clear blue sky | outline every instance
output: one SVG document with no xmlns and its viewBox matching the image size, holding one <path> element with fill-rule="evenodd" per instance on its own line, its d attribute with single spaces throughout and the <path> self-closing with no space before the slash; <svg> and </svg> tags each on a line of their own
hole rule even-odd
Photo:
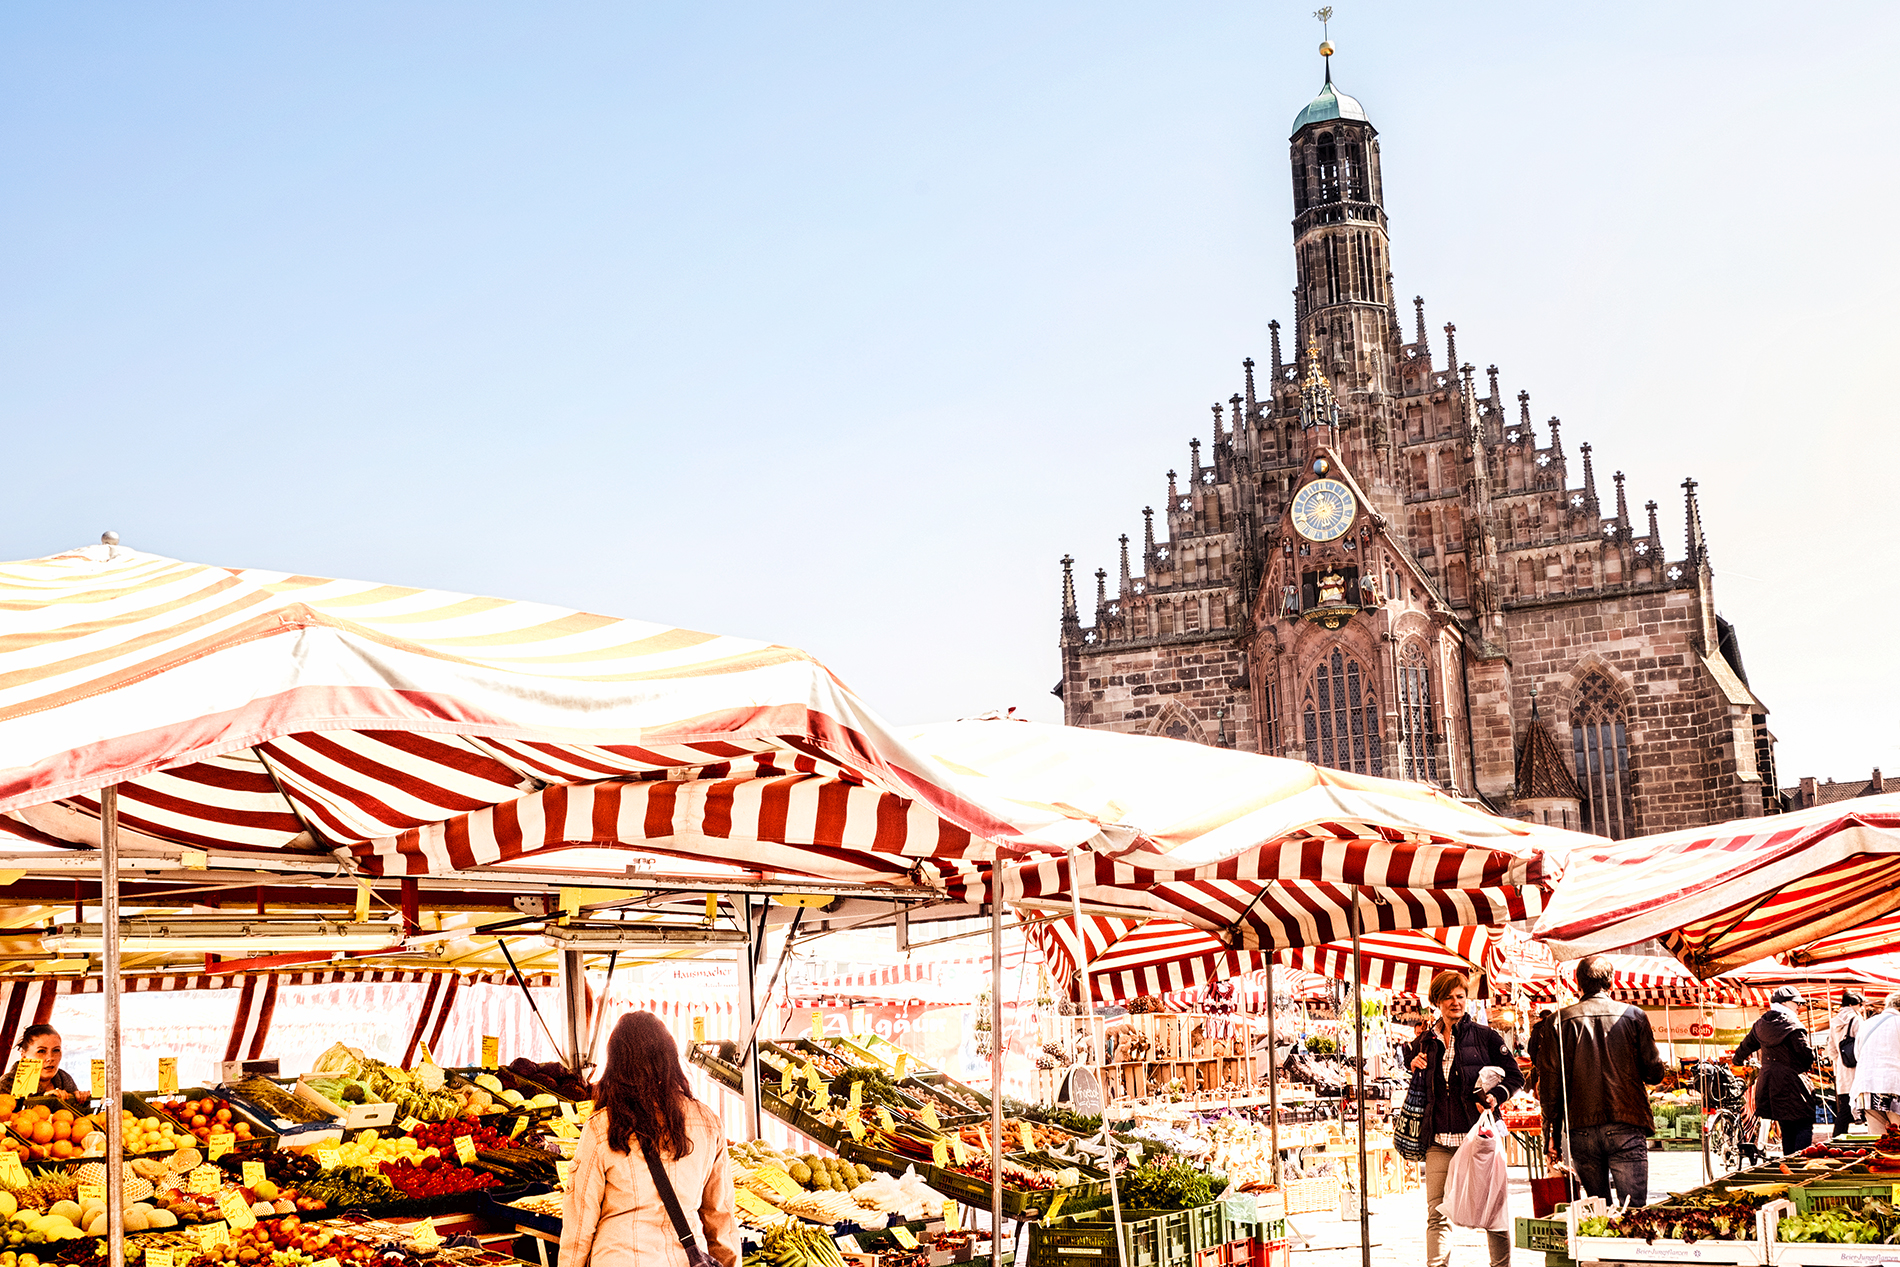
<svg viewBox="0 0 1900 1267">
<path fill-rule="evenodd" d="M 11 3 L 0 18 L 0 425 L 8 446 L 0 556 L 47 554 L 117 528 L 130 546 L 175 556 L 530 598 L 807 646 L 896 720 L 934 720 L 1010 705 L 1055 718 L 1058 557 L 1106 567 L 1251 356 L 1267 356 L 1266 322 L 1291 315 L 1287 128 L 1320 81 L 1312 3 L 793 4 L 140 3 Z M 1459 327 L 1460 352 L 1597 448 L 1600 478 L 1620 468 L 1680 541 L 1680 479 L 1702 479 L 1722 611 L 1739 625 L 1750 678 L 1774 710 L 1784 777 L 1900 772 L 1895 413 L 1891 388 L 1900 304 L 1894 236 L 1900 9 L 1836 4 L 1824 19 L 1783 4 L 1416 5 L 1340 3 L 1334 73 L 1380 127 L 1398 287 Z"/>
</svg>

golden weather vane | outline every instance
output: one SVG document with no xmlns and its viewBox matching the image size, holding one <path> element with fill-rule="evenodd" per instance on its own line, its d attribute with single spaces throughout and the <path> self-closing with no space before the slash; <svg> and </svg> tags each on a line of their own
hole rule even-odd
<svg viewBox="0 0 1900 1267">
<path fill-rule="evenodd" d="M 1329 23 L 1334 11 L 1332 6 L 1328 5 L 1316 10 L 1313 15 L 1315 19 L 1322 23 L 1323 40 L 1319 50 L 1324 57 L 1329 59 L 1334 50 L 1329 37 Z"/>
</svg>

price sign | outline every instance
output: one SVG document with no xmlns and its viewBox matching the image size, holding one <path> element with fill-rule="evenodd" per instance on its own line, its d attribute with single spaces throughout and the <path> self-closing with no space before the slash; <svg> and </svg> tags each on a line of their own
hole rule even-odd
<svg viewBox="0 0 1900 1267">
<path fill-rule="evenodd" d="M 896 1057 L 895 1068 L 895 1076 L 899 1079 L 905 1078 L 908 1060 L 908 1052 L 900 1050 Z"/>
<path fill-rule="evenodd" d="M 855 1109 L 861 1106 L 862 1088 L 862 1080 L 853 1080 L 850 1085 L 847 1102 L 848 1108 Z"/>
<path fill-rule="evenodd" d="M 438 1063 L 434 1059 L 427 1042 L 419 1039 L 418 1044 L 422 1064 L 434 1065 Z"/>
<path fill-rule="evenodd" d="M 178 1091 L 177 1060 L 175 1056 L 159 1057 L 158 1064 L 158 1090 L 161 1095 L 176 1095 Z"/>
<path fill-rule="evenodd" d="M 863 1139 L 866 1133 L 862 1120 L 860 1111 L 857 1107 L 847 1108 L 844 1118 L 846 1127 L 854 1139 Z"/>
<path fill-rule="evenodd" d="M 1017 1124 L 1020 1144 L 1023 1151 L 1027 1152 L 1034 1151 L 1035 1147 L 1033 1132 L 1030 1124 L 1026 1121 L 1019 1120 Z"/>
<path fill-rule="evenodd" d="M 811 1107 L 814 1112 L 822 1112 L 828 1107 L 830 1095 L 827 1089 L 821 1086 L 814 1093 Z"/>
<path fill-rule="evenodd" d="M 933 1164 L 940 1168 L 946 1168 L 949 1164 L 949 1150 L 946 1141 L 940 1138 L 934 1141 L 932 1145 L 933 1155 Z"/>
<path fill-rule="evenodd" d="M 103 1100 L 107 1095 L 105 1061 L 101 1059 L 92 1059 L 90 1068 L 91 1096 L 96 1100 Z"/>
<path fill-rule="evenodd" d="M 560 1116 L 563 1121 L 571 1123 L 577 1120 L 576 1108 L 573 1102 L 564 1100 L 559 1103 Z"/>
<path fill-rule="evenodd" d="M 1042 1218 L 1046 1221 L 1055 1219 L 1067 1196 L 1067 1192 L 1059 1192 L 1053 1197 L 1048 1208 Z"/>
<path fill-rule="evenodd" d="M 23 1057 L 18 1063 L 12 1087 L 12 1095 L 18 1099 L 38 1094 L 41 1070 L 41 1060 Z"/>
<path fill-rule="evenodd" d="M 233 1230 L 244 1231 L 256 1225 L 256 1217 L 240 1192 L 227 1190 L 220 1194 L 218 1203 L 220 1212 Z"/>
<path fill-rule="evenodd" d="M 880 1127 L 887 1132 L 895 1132 L 894 1121 L 889 1109 L 883 1106 L 878 1106 L 877 1113 Z"/>
<path fill-rule="evenodd" d="M 411 1247 L 426 1250 L 438 1249 L 443 1243 L 443 1238 L 435 1227 L 432 1218 L 424 1218 L 411 1235 Z"/>
<path fill-rule="evenodd" d="M 584 1123 L 591 1119 L 595 1111 L 595 1102 L 590 1099 L 576 1102 L 576 1112 L 578 1120 Z"/>
<path fill-rule="evenodd" d="M 403 1133 L 411 1133 L 421 1124 L 419 1120 L 413 1116 L 409 1116 L 397 1125 Z"/>
<path fill-rule="evenodd" d="M 951 1141 L 958 1165 L 968 1164 L 968 1149 L 960 1137 L 953 1137 Z"/>
<path fill-rule="evenodd" d="M 694 1015 L 692 1022 L 693 1043 L 702 1043 L 706 1041 L 705 1030 L 705 1017 L 701 1015 Z"/>
<path fill-rule="evenodd" d="M 925 1102 L 919 1116 L 921 1121 L 928 1129 L 936 1131 L 941 1129 L 941 1123 L 933 1103 Z"/>
<path fill-rule="evenodd" d="M 106 1188 L 104 1184 L 88 1183 L 80 1183 L 78 1187 L 78 1200 L 82 1202 L 89 1200 L 98 1200 L 102 1202 L 106 1200 Z"/>
<path fill-rule="evenodd" d="M 522 1136 L 529 1124 L 529 1118 L 523 1115 L 517 1117 L 510 1134 L 510 1139 L 518 1139 Z"/>
<path fill-rule="evenodd" d="M 318 1148 L 316 1152 L 316 1158 L 321 1169 L 327 1170 L 334 1169 L 340 1164 L 340 1150 L 332 1148 Z"/>
<path fill-rule="evenodd" d="M 198 1226 L 197 1236 L 201 1250 L 229 1244 L 228 1226 L 222 1221 Z"/>
<path fill-rule="evenodd" d="M 200 1195 L 212 1195 L 218 1192 L 222 1183 L 222 1173 L 218 1167 L 209 1165 L 201 1165 L 192 1169 L 189 1176 L 188 1191 Z"/>
<path fill-rule="evenodd" d="M 148 1248 L 144 1254 L 143 1260 L 146 1267 L 175 1267 L 174 1254 L 173 1249 Z"/>
<path fill-rule="evenodd" d="M 481 1041 L 481 1059 L 482 1067 L 488 1069 L 496 1069 L 499 1065 L 499 1036 L 485 1035 Z"/>
<path fill-rule="evenodd" d="M 576 1139 L 579 1135 L 579 1129 L 574 1123 L 564 1120 L 557 1120 L 552 1123 L 553 1133 L 560 1139 Z"/>
<path fill-rule="evenodd" d="M 916 1249 L 919 1243 L 909 1228 L 901 1224 L 894 1224 L 889 1229 L 893 1237 L 902 1248 L 909 1250 Z"/>
<path fill-rule="evenodd" d="M 570 1161 L 557 1159 L 555 1163 L 558 1186 L 565 1190 L 570 1185 L 572 1164 Z"/>
<path fill-rule="evenodd" d="M 236 1138 L 234 1133 L 222 1132 L 224 1133 L 211 1133 L 206 1140 L 206 1147 L 208 1159 L 214 1161 L 231 1152 L 235 1148 Z"/>
<path fill-rule="evenodd" d="M 775 1165 L 767 1165 L 759 1168 L 755 1173 L 754 1177 L 762 1180 L 787 1200 L 794 1199 L 804 1194 L 803 1188 L 782 1169 Z"/>
<path fill-rule="evenodd" d="M 953 1233 L 960 1231 L 960 1204 L 953 1200 L 947 1200 L 943 1202 L 942 1209 L 946 1232 Z"/>
<path fill-rule="evenodd" d="M 259 1161 L 247 1161 L 242 1162 L 242 1182 L 245 1187 L 254 1189 L 260 1184 L 266 1181 L 266 1172 L 264 1164 Z"/>
<path fill-rule="evenodd" d="M 811 1038 L 814 1043 L 822 1042 L 824 1031 L 823 1015 L 821 1011 L 815 1009 L 811 1014 Z"/>
<path fill-rule="evenodd" d="M 474 1161 L 477 1154 L 477 1150 L 473 1137 L 466 1135 L 455 1136 L 454 1142 L 457 1159 L 461 1164 L 466 1165 Z"/>
<path fill-rule="evenodd" d="M 6 1187 L 15 1189 L 27 1186 L 30 1181 L 17 1154 L 9 1150 L 0 1152 L 0 1180 Z"/>
<path fill-rule="evenodd" d="M 803 1074 L 810 1090 L 817 1091 L 821 1087 L 822 1081 L 816 1068 L 812 1063 L 806 1062 L 803 1067 Z"/>
<path fill-rule="evenodd" d="M 386 1066 L 382 1072 L 395 1084 L 407 1084 L 411 1079 L 410 1073 L 394 1066 Z"/>
<path fill-rule="evenodd" d="M 310 1267 L 340 1267 L 338 1259 L 334 1256 L 327 1256 L 314 1262 Z M 147 1250 L 147 1267 L 158 1267 L 151 1263 L 150 1256 L 151 1251 Z"/>
<path fill-rule="evenodd" d="M 742 1210 L 754 1216 L 771 1222 L 778 1221 L 781 1217 L 780 1212 L 763 1198 L 747 1189 L 741 1188 L 735 1192 L 735 1204 Z"/>
</svg>

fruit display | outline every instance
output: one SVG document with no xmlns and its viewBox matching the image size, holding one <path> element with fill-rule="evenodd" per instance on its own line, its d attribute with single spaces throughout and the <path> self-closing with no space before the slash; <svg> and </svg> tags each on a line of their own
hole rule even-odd
<svg viewBox="0 0 1900 1267">
<path fill-rule="evenodd" d="M 766 1229 L 756 1258 L 774 1267 L 844 1267 L 844 1260 L 831 1236 L 821 1230 L 798 1224 L 788 1224 Z"/>
<path fill-rule="evenodd" d="M 1785 1214 L 1780 1218 L 1776 1236 L 1780 1241 L 1861 1244 L 1900 1244 L 1900 1209 L 1889 1201 L 1869 1200 L 1856 1207 L 1838 1207 L 1812 1211 L 1807 1214 Z"/>
<path fill-rule="evenodd" d="M 123 1149 L 129 1155 L 169 1153 L 195 1145 L 200 1142 L 195 1136 L 181 1132 L 181 1128 L 169 1118 L 159 1115 L 141 1118 L 129 1110 L 121 1110 L 121 1126 Z"/>
<path fill-rule="evenodd" d="M 424 1063 L 411 1073 L 377 1061 L 339 1042 L 320 1056 L 304 1079 L 305 1084 L 338 1106 L 355 1103 L 389 1103 L 395 1106 L 396 1118 L 435 1122 L 458 1116 L 466 1110 L 466 1096 L 446 1088 L 447 1075 L 440 1067 Z"/>
<path fill-rule="evenodd" d="M 511 1071 L 561 1097 L 574 1101 L 588 1100 L 593 1097 L 592 1088 L 581 1078 L 559 1062 L 536 1062 L 519 1057 L 508 1066 Z"/>
<path fill-rule="evenodd" d="M 391 1203 L 399 1198 L 394 1186 L 378 1169 L 372 1170 L 361 1166 L 345 1165 L 323 1172 L 315 1179 L 307 1182 L 302 1190 L 306 1196 L 337 1209 L 372 1207 Z"/>
<path fill-rule="evenodd" d="M 381 1174 L 404 1198 L 423 1199 L 478 1190 L 498 1185 L 499 1180 L 491 1173 L 457 1165 L 431 1155 L 418 1161 L 407 1159 L 383 1163 L 380 1167 Z"/>
<path fill-rule="evenodd" d="M 435 1157 L 439 1152 L 434 1148 L 425 1148 L 415 1138 L 393 1133 L 384 1137 L 374 1130 L 364 1130 L 334 1146 L 339 1155 L 341 1165 L 374 1170 L 385 1162 L 404 1160 L 419 1161 L 425 1157 Z M 320 1144 L 297 1150 L 308 1156 L 314 1156 Z"/>
<path fill-rule="evenodd" d="M 202 1145 L 207 1145 L 212 1134 L 232 1134 L 239 1145 L 253 1139 L 254 1126 L 226 1101 L 214 1095 L 206 1094 L 198 1097 L 151 1102 L 151 1107 L 188 1131 Z"/>
<path fill-rule="evenodd" d="M 1747 1240 L 1755 1237 L 1755 1212 L 1769 1199 L 1764 1193 L 1736 1191 L 1732 1193 L 1690 1192 L 1660 1204 L 1631 1210 L 1619 1216 L 1580 1219 L 1577 1232 L 1583 1236 L 1641 1239 L 1651 1241 L 1663 1239 L 1692 1243 L 1702 1240 Z"/>
<path fill-rule="evenodd" d="M 509 1142 L 507 1137 L 472 1118 L 461 1117 L 438 1123 L 422 1123 L 409 1132 L 409 1138 L 424 1148 L 435 1148 L 445 1156 L 453 1154 L 457 1137 L 470 1137 L 478 1150 L 506 1147 Z"/>
<path fill-rule="evenodd" d="M 23 1146 L 12 1149 L 24 1158 L 35 1160 L 59 1160 L 79 1156 L 99 1156 L 105 1152 L 106 1138 L 99 1120 L 67 1108 L 55 1108 L 43 1102 L 18 1106 L 8 1119 L 7 1124 L 11 1134 Z"/>
<path fill-rule="evenodd" d="M 1006 1120 L 1003 1124 L 1004 1152 L 1023 1151 L 1021 1141 L 1021 1128 L 1027 1124 L 1032 1144 L 1031 1151 L 1065 1147 L 1075 1138 L 1067 1132 L 1047 1124 L 1031 1122 L 1019 1118 Z M 963 1125 L 957 1134 L 967 1146 L 988 1152 L 989 1123 Z"/>
<path fill-rule="evenodd" d="M 777 1208 L 775 1217 L 740 1207 L 737 1217 L 750 1226 L 769 1229 L 783 1225 L 790 1218 L 828 1227 L 848 1225 L 871 1230 L 887 1227 L 894 1212 L 901 1218 L 941 1200 L 913 1171 L 900 1181 L 876 1174 L 863 1164 L 812 1153 L 794 1154 L 757 1141 L 729 1146 L 735 1188 L 750 1192 Z M 787 1178 L 800 1189 L 796 1194 L 784 1191 Z"/>
</svg>

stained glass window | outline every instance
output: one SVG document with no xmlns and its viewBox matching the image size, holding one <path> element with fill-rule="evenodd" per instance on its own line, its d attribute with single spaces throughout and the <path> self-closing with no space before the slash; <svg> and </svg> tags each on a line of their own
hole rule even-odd
<svg viewBox="0 0 1900 1267">
<path fill-rule="evenodd" d="M 1357 661 L 1335 648 L 1316 670 L 1302 704 L 1307 759 L 1314 764 L 1378 776 L 1383 775 L 1383 760 L 1380 748 L 1376 694 L 1372 683 Z"/>
<path fill-rule="evenodd" d="M 1624 839 L 1637 834 L 1633 812 L 1627 727 L 1623 704 L 1612 683 L 1600 673 L 1591 672 L 1579 684 L 1571 715 L 1576 780 L 1585 795 L 1582 807 L 1583 831 L 1612 839 Z"/>
<path fill-rule="evenodd" d="M 1399 718 L 1403 778 L 1414 781 L 1437 783 L 1439 778 L 1434 740 L 1435 729 L 1429 667 L 1424 646 L 1416 641 L 1406 645 L 1398 670 Z"/>
</svg>

